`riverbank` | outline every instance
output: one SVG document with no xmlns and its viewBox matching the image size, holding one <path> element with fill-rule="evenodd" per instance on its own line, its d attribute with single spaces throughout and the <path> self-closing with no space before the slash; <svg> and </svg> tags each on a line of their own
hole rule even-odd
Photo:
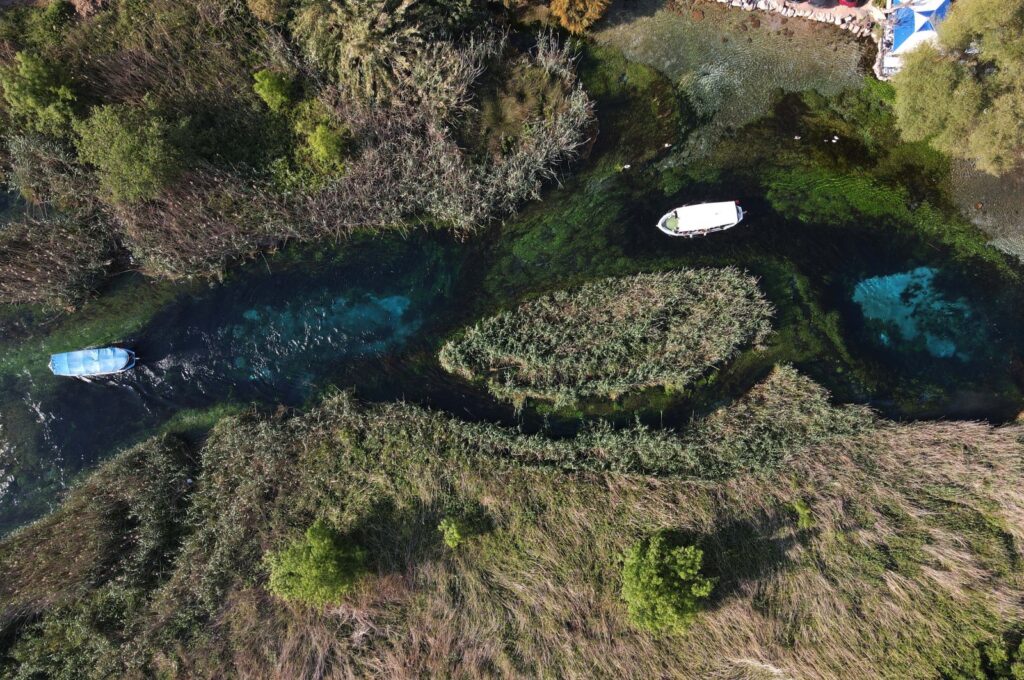
<svg viewBox="0 0 1024 680">
<path fill-rule="evenodd" d="M 877 41 L 880 37 L 880 23 L 885 20 L 882 12 L 870 2 L 854 7 L 837 4 L 822 8 L 822 3 L 809 0 L 798 2 L 787 0 L 716 0 L 714 1 L 747 11 L 758 11 L 834 25 L 861 38 L 871 37 Z M 700 12 L 698 7 L 694 12 Z"/>
<path fill-rule="evenodd" d="M 636 428 L 616 433 L 598 429 L 570 440 L 531 437 L 402 404 L 369 406 L 336 394 L 308 412 L 262 418 L 251 414 L 223 419 L 197 451 L 174 439 L 155 439 L 120 455 L 73 492 L 63 509 L 0 543 L 0 660 L 49 673 L 87 669 L 87 676 L 218 676 L 238 672 L 257 677 L 384 675 L 602 676 L 609 667 L 630 676 L 676 675 L 686 678 L 735 675 L 754 665 L 793 677 L 924 677 L 1019 657 L 1011 622 L 1021 616 L 1020 541 L 1021 427 L 931 423 L 900 425 L 879 421 L 859 407 L 830 407 L 827 394 L 790 369 L 781 368 L 749 395 L 679 435 Z M 700 546 L 715 589 L 683 635 L 659 635 L 632 624 L 621 596 L 621 555 L 630 545 L 660 530 L 672 541 Z M 268 587 L 264 556 L 293 542 L 317 518 L 365 557 L 352 591 L 325 607 L 277 598 Z M 444 522 L 461 528 L 454 543 L 437 529 Z"/>
</svg>

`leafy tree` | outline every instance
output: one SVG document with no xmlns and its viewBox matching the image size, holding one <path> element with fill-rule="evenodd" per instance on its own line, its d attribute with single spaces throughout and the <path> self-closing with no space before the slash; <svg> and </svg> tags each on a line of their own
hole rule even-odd
<svg viewBox="0 0 1024 680">
<path fill-rule="evenodd" d="M 582 33 L 603 16 L 609 4 L 609 0 L 551 0 L 550 7 L 551 13 L 558 18 L 562 27 L 574 34 Z"/>
<path fill-rule="evenodd" d="M 15 63 L 8 67 L 0 68 L 0 85 L 11 117 L 26 128 L 41 133 L 59 137 L 67 132 L 74 118 L 73 105 L 76 99 L 66 75 L 61 69 L 30 53 L 20 52 L 15 55 Z"/>
<path fill-rule="evenodd" d="M 350 590 L 365 571 L 366 553 L 361 547 L 346 542 L 340 534 L 321 519 L 306 530 L 304 537 L 279 552 L 266 554 L 265 561 L 270 570 L 269 590 L 282 598 L 314 605 L 321 605 L 339 601 Z"/>
<path fill-rule="evenodd" d="M 76 144 L 80 159 L 97 167 L 101 188 L 111 202 L 118 204 L 128 204 L 155 198 L 175 177 L 181 169 L 181 156 L 169 141 L 171 127 L 165 119 L 155 114 L 150 104 L 140 107 L 124 105 L 107 105 L 93 108 L 90 117 L 74 124 L 78 137 Z"/>
<path fill-rule="evenodd" d="M 288 74 L 269 69 L 264 69 L 254 74 L 253 88 L 256 93 L 267 105 L 272 111 L 279 112 L 286 108 L 291 103 L 294 89 L 294 81 Z"/>
<path fill-rule="evenodd" d="M 703 552 L 695 546 L 670 547 L 664 533 L 658 533 L 634 545 L 624 556 L 622 595 L 627 604 L 630 619 L 638 626 L 657 632 L 681 632 L 689 626 L 702 602 L 713 590 L 715 580 L 702 576 Z"/>
<path fill-rule="evenodd" d="M 974 161 L 978 168 L 993 174 L 1001 174 L 1019 166 L 1024 159 L 1024 0 L 959 0 L 939 28 L 939 44 L 922 46 L 907 55 L 902 69 L 893 80 L 897 95 L 895 107 L 901 132 L 910 141 L 928 140 L 937 150 Z"/>
</svg>

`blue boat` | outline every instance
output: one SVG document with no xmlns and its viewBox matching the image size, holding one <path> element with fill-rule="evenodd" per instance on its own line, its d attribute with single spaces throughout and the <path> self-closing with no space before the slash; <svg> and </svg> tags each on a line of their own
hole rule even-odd
<svg viewBox="0 0 1024 680">
<path fill-rule="evenodd" d="M 51 355 L 49 366 L 54 375 L 62 376 L 84 377 L 110 375 L 130 370 L 135 364 L 136 358 L 133 351 L 114 347 L 103 348 L 81 350 Z"/>
</svg>

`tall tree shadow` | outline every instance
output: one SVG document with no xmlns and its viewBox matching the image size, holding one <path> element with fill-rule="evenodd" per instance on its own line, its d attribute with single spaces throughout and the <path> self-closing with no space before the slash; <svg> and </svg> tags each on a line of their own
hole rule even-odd
<svg viewBox="0 0 1024 680">
<path fill-rule="evenodd" d="M 814 529 L 797 530 L 795 518 L 784 510 L 730 521 L 708 534 L 678 531 L 668 532 L 666 536 L 672 545 L 696 545 L 704 551 L 704 574 L 718 581 L 706 606 L 713 609 L 721 606 L 745 585 L 787 568 L 790 563 L 789 555 L 792 548 L 813 536 Z"/>
</svg>

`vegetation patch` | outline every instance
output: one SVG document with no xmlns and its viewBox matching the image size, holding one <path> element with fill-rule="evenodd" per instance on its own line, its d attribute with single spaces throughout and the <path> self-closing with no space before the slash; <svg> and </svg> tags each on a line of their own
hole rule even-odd
<svg viewBox="0 0 1024 680">
<path fill-rule="evenodd" d="M 1013 558 L 1020 544 L 1021 428 L 968 423 L 885 424 L 856 407 L 834 407 L 814 384 L 782 368 L 778 377 L 693 428 L 705 431 L 706 456 L 728 460 L 770 438 L 785 455 L 753 475 L 739 468 L 720 482 L 707 470 L 697 479 L 675 473 L 652 478 L 635 468 L 585 467 L 569 474 L 550 458 L 552 451 L 577 461 L 630 460 L 642 439 L 659 452 L 688 433 L 625 431 L 558 439 L 469 423 L 406 404 L 363 405 L 337 394 L 309 412 L 266 418 L 250 412 L 222 420 L 194 452 L 173 439 L 156 439 L 119 455 L 74 489 L 57 512 L 0 540 L 0 658 L 12 675 L 209 677 L 240 673 L 257 677 L 363 676 L 601 675 L 612 667 L 632 677 L 657 677 L 670 667 L 684 677 L 742 677 L 753 662 L 793 677 L 931 677 L 960 668 L 1009 668 L 1018 658 L 1016 637 L 999 649 L 998 639 L 1019 616 L 1023 583 Z M 268 565 L 288 552 L 318 597 L 340 564 L 358 564 L 367 578 L 328 608 L 277 597 Z M 438 528 L 469 516 L 464 508 L 483 509 L 491 526 L 449 551 Z M 994 525 L 1014 539 L 992 541 Z M 985 510 L 982 522 L 966 507 Z M 800 522 L 805 507 L 815 521 Z"/>
<path fill-rule="evenodd" d="M 624 556 L 622 597 L 626 602 L 632 622 L 641 627 L 657 632 L 684 632 L 696 616 L 701 603 L 709 597 L 714 587 L 714 581 L 702 575 L 703 552 L 695 546 L 670 546 L 665 534 L 655 534 L 630 548 Z"/>
<path fill-rule="evenodd" d="M 306 530 L 304 538 L 297 540 L 279 551 L 268 553 L 264 559 L 269 570 L 268 590 L 280 597 L 313 605 L 336 603 L 351 590 L 365 569 L 366 553 L 362 548 L 349 542 L 325 522 L 319 519 Z"/>
<path fill-rule="evenodd" d="M 0 123 L 0 169 L 22 195 L 42 210 L 58 208 L 73 220 L 96 224 L 126 262 L 137 262 L 146 275 L 169 278 L 220 275 L 228 263 L 290 240 L 338 239 L 356 232 L 395 229 L 427 222 L 465 235 L 507 215 L 538 194 L 557 166 L 574 158 L 592 129 L 592 103 L 576 79 L 572 51 L 551 34 L 541 35 L 532 48 L 515 48 L 477 1 L 398 3 L 380 0 L 233 3 L 111 0 L 77 14 L 63 1 L 0 13 Z M 492 130 L 475 130 L 474 102 L 491 90 L 506 92 Z M 42 300 L 58 308 L 87 297 L 80 277 L 69 277 L 59 285 L 78 292 Z M 458 142 L 463 133 L 481 141 L 488 154 L 465 149 Z M 544 101 L 519 108 L 511 101 L 525 91 Z M 31 293 L 0 300 L 15 303 Z"/>
<path fill-rule="evenodd" d="M 603 279 L 576 290 L 557 292 L 523 304 L 517 308 L 482 321 L 442 347 L 439 358 L 445 369 L 469 379 L 484 379 L 492 394 L 521 406 L 527 398 L 545 399 L 564 406 L 586 397 L 616 398 L 627 392 L 650 387 L 682 388 L 734 355 L 740 347 L 760 343 L 769 335 L 772 309 L 751 277 L 731 268 L 689 270 Z"/>
</svg>

